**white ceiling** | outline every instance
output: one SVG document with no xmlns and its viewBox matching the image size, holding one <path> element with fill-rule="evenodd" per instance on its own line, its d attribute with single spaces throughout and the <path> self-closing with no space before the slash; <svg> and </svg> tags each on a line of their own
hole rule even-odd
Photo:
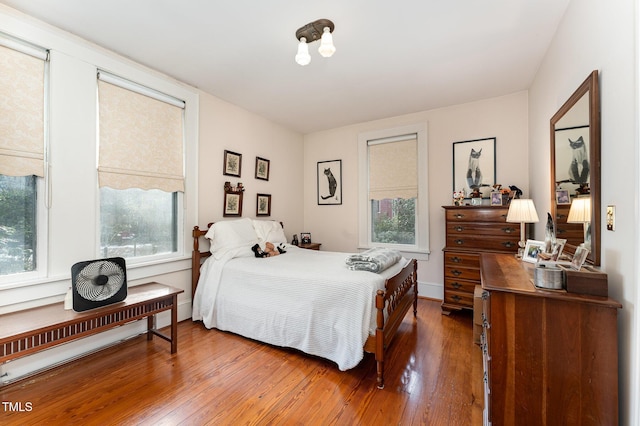
<svg viewBox="0 0 640 426">
<path fill-rule="evenodd" d="M 0 2 L 118 53 L 303 134 L 360 122 L 395 116 L 478 100 L 528 89 L 570 0 L 329 0 L 313 2 L 286 0 L 1 0 Z M 332 58 L 323 58 L 317 53 L 318 41 L 310 45 L 311 63 L 303 68 L 294 62 L 297 44 L 295 33 L 298 28 L 321 17 L 335 22 L 334 40 L 337 50 Z"/>
</svg>

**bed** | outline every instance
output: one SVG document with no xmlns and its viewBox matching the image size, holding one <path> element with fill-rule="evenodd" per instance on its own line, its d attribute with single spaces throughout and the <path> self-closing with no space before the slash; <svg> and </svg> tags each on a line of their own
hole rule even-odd
<svg viewBox="0 0 640 426">
<path fill-rule="evenodd" d="M 378 273 L 347 265 L 345 261 L 356 254 L 308 250 L 287 244 L 281 223 L 244 218 L 211 223 L 202 231 L 197 225 L 193 230 L 192 275 L 193 321 L 202 321 L 207 328 L 216 328 L 277 346 L 294 348 L 311 355 L 319 356 L 335 362 L 340 370 L 353 369 L 362 359 L 365 352 L 374 353 L 376 362 L 376 384 L 381 390 L 384 386 L 385 353 L 404 317 L 413 305 L 414 318 L 417 314 L 417 263 L 415 259 L 401 258 Z M 276 256 L 258 259 L 251 249 L 256 243 L 262 248 L 267 240 L 279 246 L 286 252 Z M 209 250 L 201 250 L 201 241 L 209 241 Z"/>
</svg>

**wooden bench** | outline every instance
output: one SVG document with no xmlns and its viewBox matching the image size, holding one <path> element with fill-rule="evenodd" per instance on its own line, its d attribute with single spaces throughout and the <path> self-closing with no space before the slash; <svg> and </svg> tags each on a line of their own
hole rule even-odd
<svg viewBox="0 0 640 426">
<path fill-rule="evenodd" d="M 0 316 L 0 364 L 24 356 L 64 343 L 101 332 L 134 321 L 147 318 L 147 340 L 151 340 L 154 334 L 171 343 L 171 353 L 177 353 L 177 295 L 184 291 L 154 282 L 128 288 L 128 294 L 125 300 L 114 304 L 82 312 L 76 312 L 72 310 L 65 310 L 63 302 L 6 314 Z M 156 329 L 155 314 L 171 309 L 171 328 L 170 337 L 161 333 Z"/>
</svg>

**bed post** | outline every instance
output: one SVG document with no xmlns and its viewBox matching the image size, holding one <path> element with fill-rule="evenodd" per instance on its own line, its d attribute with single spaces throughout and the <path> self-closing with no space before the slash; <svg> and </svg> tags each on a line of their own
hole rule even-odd
<svg viewBox="0 0 640 426">
<path fill-rule="evenodd" d="M 377 389 L 384 389 L 384 357 L 385 347 L 384 324 L 385 293 L 383 290 L 378 290 L 376 294 L 376 306 L 377 314 L 376 321 L 377 325 L 376 330 L 376 335 L 375 354 L 377 373 Z"/>
<path fill-rule="evenodd" d="M 194 228 L 192 231 L 192 236 L 194 240 L 193 244 L 192 257 L 192 293 L 191 295 L 192 301 L 195 294 L 197 283 L 199 276 L 200 260 L 199 243 L 199 239 L 200 231 L 198 226 L 194 226 Z"/>
</svg>

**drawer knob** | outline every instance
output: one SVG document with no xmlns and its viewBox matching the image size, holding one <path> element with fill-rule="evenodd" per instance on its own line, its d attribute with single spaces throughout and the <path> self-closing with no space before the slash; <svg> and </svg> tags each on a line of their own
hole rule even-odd
<svg viewBox="0 0 640 426">
<path fill-rule="evenodd" d="M 462 261 L 462 259 L 456 256 L 453 257 L 449 259 L 454 263 L 461 263 Z"/>
<path fill-rule="evenodd" d="M 454 230 L 458 232 L 460 232 L 464 231 L 465 228 L 462 226 L 459 225 L 455 227 Z"/>
<path fill-rule="evenodd" d="M 458 270 L 453 270 L 451 271 L 453 275 L 458 276 L 462 274 L 462 272 Z"/>
<path fill-rule="evenodd" d="M 453 295 L 451 298 L 455 301 L 458 302 L 462 300 L 462 298 L 461 297 L 457 295 Z"/>
<path fill-rule="evenodd" d="M 462 245 L 464 244 L 464 240 L 462 239 L 458 239 L 454 241 L 457 245 Z"/>
<path fill-rule="evenodd" d="M 511 248 L 516 246 L 517 245 L 512 242 L 508 241 L 507 242 L 503 242 L 502 245 L 507 248 Z"/>
<path fill-rule="evenodd" d="M 462 287 L 462 285 L 461 284 L 457 282 L 453 282 L 451 285 L 454 289 L 458 289 Z"/>
<path fill-rule="evenodd" d="M 454 216 L 455 218 L 460 219 L 464 218 L 465 216 L 465 215 L 460 213 L 456 213 Z"/>
<path fill-rule="evenodd" d="M 502 229 L 504 233 L 509 234 L 513 233 L 516 230 L 512 227 L 507 227 Z"/>
</svg>

